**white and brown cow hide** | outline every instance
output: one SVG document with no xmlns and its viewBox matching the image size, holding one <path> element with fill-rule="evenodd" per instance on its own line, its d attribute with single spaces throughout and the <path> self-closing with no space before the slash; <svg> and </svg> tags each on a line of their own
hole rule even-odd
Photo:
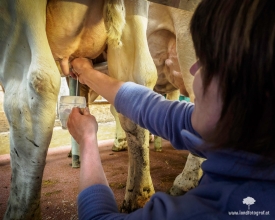
<svg viewBox="0 0 275 220">
<path fill-rule="evenodd" d="M 154 3 L 150 3 L 148 19 L 148 23 L 147 36 L 149 48 L 158 72 L 158 79 L 154 88 L 155 91 L 161 94 L 167 94 L 167 98 L 171 100 L 178 100 L 179 93 L 186 96 L 190 97 L 190 101 L 194 102 L 193 85 L 193 77 L 190 73 L 189 69 L 196 61 L 196 59 L 193 44 L 189 29 L 189 25 L 193 12 L 192 10 L 188 11 L 162 5 Z M 175 195 L 179 195 L 197 186 L 199 180 L 202 174 L 200 166 L 204 159 L 189 154 L 184 168 L 181 174 L 177 176 L 170 191 L 170 194 Z M 195 10 L 194 4 L 189 7 L 193 6 Z M 197 1 L 192 3 L 199 3 Z M 189 2 L 191 5 L 192 1 Z"/>
<path fill-rule="evenodd" d="M 148 17 L 147 37 L 149 49 L 157 70 L 158 77 L 153 90 L 161 94 L 166 94 L 167 99 L 172 100 L 178 100 L 180 94 L 187 96 L 193 103 L 194 97 L 192 86 L 193 82 L 193 77 L 190 73 L 189 68 L 195 63 L 196 59 L 192 41 L 189 29 L 189 24 L 194 10 L 199 1 L 189 1 L 185 4 L 183 0 L 181 3 L 182 7 L 186 8 L 190 11 L 165 6 L 160 4 L 150 3 Z M 179 174 L 170 190 L 170 194 L 175 195 L 179 195 L 197 186 L 199 180 L 202 174 L 200 166 L 204 159 L 189 154 L 186 164 L 181 174 Z M 112 149 L 115 151 L 119 151 L 127 149 L 127 143 L 125 140 L 125 134 L 116 115 L 117 114 L 114 108 L 110 108 L 112 113 L 116 119 L 116 135 L 114 144 Z M 155 151 L 161 151 L 161 138 L 155 136 Z"/>
<path fill-rule="evenodd" d="M 148 3 L 146 1 L 132 0 L 121 1 L 117 0 L 109 1 L 108 6 L 104 5 L 107 1 L 89 0 L 82 0 L 66 1 L 52 0 L 48 1 L 44 0 L 35 1 L 31 0 L 20 1 L 2 0 L 0 4 L 0 81 L 5 90 L 4 105 L 4 110 L 10 125 L 10 144 L 12 175 L 10 193 L 7 210 L 4 219 L 41 219 L 40 207 L 41 185 L 47 150 L 51 139 L 55 117 L 55 110 L 60 84 L 60 74 L 55 61 L 59 61 L 64 72 L 68 72 L 68 59 L 75 57 L 86 57 L 93 59 L 103 51 L 108 41 L 108 63 L 110 75 L 121 80 L 135 82 L 153 88 L 156 80 L 156 69 L 150 55 L 146 37 Z M 130 141 L 129 148 L 129 172 L 123 209 L 127 211 L 132 211 L 142 206 L 154 192 L 149 170 L 149 154 L 148 147 L 149 133 L 120 114 L 121 123 L 127 135 L 127 141 Z M 113 10 L 118 11 L 121 15 L 125 14 L 125 22 L 118 26 L 111 25 L 108 21 L 113 19 Z M 132 173 L 139 173 L 133 181 Z M 134 158 L 133 154 L 141 155 Z M 113 32 L 117 37 L 111 37 Z"/>
</svg>

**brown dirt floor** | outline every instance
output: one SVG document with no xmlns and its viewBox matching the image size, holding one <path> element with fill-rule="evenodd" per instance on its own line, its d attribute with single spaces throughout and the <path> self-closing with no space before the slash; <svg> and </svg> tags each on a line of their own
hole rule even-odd
<svg viewBox="0 0 275 220">
<path fill-rule="evenodd" d="M 67 154 L 70 150 L 70 146 L 66 146 L 62 147 L 54 148 L 49 149 L 43 178 L 41 198 L 42 219 L 74 220 L 78 219 L 76 202 L 78 191 L 79 169 L 76 169 L 69 166 L 71 159 L 67 157 Z M 188 151 L 183 151 L 175 150 L 168 141 L 163 140 L 163 152 L 155 152 L 152 144 L 150 144 L 150 163 L 151 175 L 156 192 L 158 191 L 167 192 L 172 185 L 175 178 L 183 169 L 187 157 Z M 111 152 L 112 140 L 107 141 L 100 141 L 99 147 L 103 165 L 109 184 L 115 195 L 118 207 L 120 207 L 124 198 L 125 188 L 127 176 L 128 156 L 127 151 L 119 152 Z M 10 162 L 9 155 L 0 155 L 0 220 L 3 216 L 7 205 L 10 183 Z"/>
</svg>

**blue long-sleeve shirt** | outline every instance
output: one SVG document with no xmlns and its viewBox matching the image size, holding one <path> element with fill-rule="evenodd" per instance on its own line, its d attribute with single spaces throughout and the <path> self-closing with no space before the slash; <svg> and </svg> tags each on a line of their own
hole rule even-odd
<svg viewBox="0 0 275 220">
<path fill-rule="evenodd" d="M 79 219 L 83 220 L 92 219 L 134 219 L 138 220 L 145 219 L 151 220 L 154 219 L 158 220 L 167 219 L 171 220 L 184 219 L 196 219 L 200 220 L 213 219 L 275 219 L 275 165 L 267 167 L 257 165 L 262 158 L 258 155 L 239 151 L 224 150 L 208 151 L 204 148 L 200 148 L 203 142 L 197 133 L 192 127 L 191 120 L 191 116 L 194 106 L 192 103 L 165 100 L 162 96 L 155 93 L 145 87 L 133 83 L 127 82 L 120 89 L 115 99 L 115 106 L 118 111 L 132 120 L 141 126 L 148 129 L 153 133 L 170 141 L 175 148 L 188 150 L 193 153 L 207 159 L 202 165 L 203 175 L 198 186 L 188 192 L 184 195 L 175 197 L 159 192 L 155 193 L 144 207 L 129 214 L 119 213 L 113 193 L 109 187 L 102 185 L 94 185 L 84 190 L 79 194 L 78 201 L 78 207 Z"/>
</svg>

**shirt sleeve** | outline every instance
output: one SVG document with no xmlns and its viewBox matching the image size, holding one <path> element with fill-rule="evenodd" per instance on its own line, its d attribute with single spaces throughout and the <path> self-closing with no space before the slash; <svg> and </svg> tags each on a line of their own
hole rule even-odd
<svg viewBox="0 0 275 220">
<path fill-rule="evenodd" d="M 114 195 L 111 189 L 107 186 L 98 184 L 99 185 L 94 185 L 85 189 L 81 191 L 78 197 L 78 216 L 79 220 L 86 220 L 93 219 L 91 220 L 102 219 L 112 219 L 117 220 L 124 219 L 124 218 L 126 214 L 119 213 L 119 212 Z"/>
<path fill-rule="evenodd" d="M 155 193 L 145 205 L 144 207 L 128 214 L 123 213 L 119 213 L 114 196 L 110 188 L 104 185 L 93 185 L 82 191 L 78 197 L 78 216 L 79 220 L 150 220 L 155 219 L 159 220 L 166 219 L 171 219 L 175 220 L 180 219 L 193 219 L 197 220 L 204 219 L 227 219 L 225 218 L 212 218 L 217 216 L 219 207 L 215 207 L 215 204 L 219 205 L 220 203 L 216 202 L 212 203 L 216 199 L 205 199 L 198 196 L 190 191 L 183 196 L 171 196 L 165 193 L 159 192 Z M 207 188 L 206 192 L 213 193 Z M 203 189 L 203 190 L 205 194 L 205 189 Z"/>
<path fill-rule="evenodd" d="M 181 131 L 184 129 L 199 137 L 198 133 L 193 128 L 191 122 L 191 117 L 195 104 L 184 101 L 171 101 L 167 100 L 161 95 L 141 85 L 130 82 L 125 82 L 118 92 L 115 99 L 115 107 L 118 112 L 127 117 L 142 127 L 148 129 L 152 134 L 157 135 L 165 139 L 170 141 L 173 146 L 178 149 L 188 149 L 185 145 L 184 140 L 181 136 Z"/>
</svg>

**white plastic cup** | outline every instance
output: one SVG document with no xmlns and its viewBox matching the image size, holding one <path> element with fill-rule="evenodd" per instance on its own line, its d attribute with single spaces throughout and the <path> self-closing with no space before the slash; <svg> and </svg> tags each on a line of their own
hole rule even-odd
<svg viewBox="0 0 275 220">
<path fill-rule="evenodd" d="M 59 108 L 59 118 L 61 122 L 62 128 L 63 129 L 67 129 L 67 123 L 69 115 L 73 107 L 85 108 L 86 106 L 86 101 L 85 97 L 77 96 L 62 96 L 60 97 Z"/>
</svg>

